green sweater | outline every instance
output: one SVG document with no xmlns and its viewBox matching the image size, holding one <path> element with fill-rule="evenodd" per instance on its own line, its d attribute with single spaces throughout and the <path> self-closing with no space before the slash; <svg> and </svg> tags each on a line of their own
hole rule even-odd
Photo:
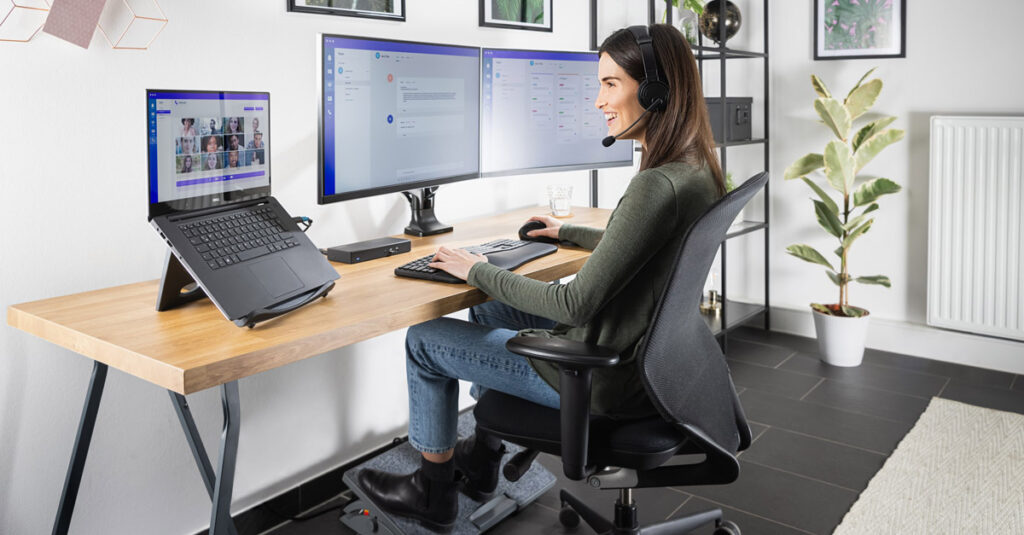
<svg viewBox="0 0 1024 535">
<path fill-rule="evenodd" d="M 657 168 L 644 170 L 634 177 L 609 219 L 605 230 L 566 224 L 561 227 L 559 237 L 594 251 L 574 279 L 567 283 L 551 284 L 535 280 L 483 263 L 476 263 L 469 272 L 468 283 L 498 300 L 522 311 L 554 320 L 558 324 L 551 330 L 526 329 L 520 332 L 521 336 L 558 337 L 610 347 L 620 354 L 620 362 L 616 367 L 594 370 L 591 403 L 594 413 L 616 416 L 628 416 L 653 412 L 635 365 L 635 354 L 653 316 L 657 301 L 666 284 L 681 240 L 688 228 L 718 197 L 710 170 L 675 161 Z M 530 358 L 531 365 L 543 379 L 557 390 L 559 386 L 558 368 L 550 363 Z M 706 277 L 706 273 L 694 273 L 693 277 Z"/>
</svg>

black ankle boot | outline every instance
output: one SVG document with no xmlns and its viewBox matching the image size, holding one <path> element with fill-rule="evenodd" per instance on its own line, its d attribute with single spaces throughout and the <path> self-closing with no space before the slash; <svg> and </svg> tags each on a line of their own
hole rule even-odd
<svg viewBox="0 0 1024 535">
<path fill-rule="evenodd" d="M 458 481 L 452 460 L 445 463 L 431 463 L 424 459 L 419 470 L 407 475 L 397 475 L 371 469 L 363 469 L 357 476 L 358 483 L 368 498 L 380 508 L 391 514 L 412 518 L 433 531 L 449 531 L 454 527 L 458 512 Z"/>
<path fill-rule="evenodd" d="M 505 446 L 499 442 L 496 450 L 492 449 L 482 441 L 476 441 L 476 435 L 458 441 L 455 447 L 453 460 L 456 468 L 467 478 L 461 489 L 464 494 L 476 501 L 485 501 L 493 496 L 498 483 L 500 462 L 505 452 Z"/>
</svg>

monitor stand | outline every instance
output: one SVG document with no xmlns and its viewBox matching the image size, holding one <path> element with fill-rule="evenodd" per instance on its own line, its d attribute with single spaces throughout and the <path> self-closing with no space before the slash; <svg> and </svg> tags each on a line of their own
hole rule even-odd
<svg viewBox="0 0 1024 535">
<path fill-rule="evenodd" d="M 202 298 L 206 297 L 204 290 L 200 288 L 193 278 L 168 248 L 164 267 L 159 286 L 157 305 L 157 311 L 165 311 Z"/>
<path fill-rule="evenodd" d="M 438 185 L 433 187 L 423 188 L 418 196 L 411 192 L 407 191 L 402 192 L 410 204 L 411 212 L 411 219 L 409 224 L 405 229 L 405 234 L 420 237 L 444 233 L 453 231 L 453 227 L 439 222 L 434 213 L 434 198 Z"/>
</svg>

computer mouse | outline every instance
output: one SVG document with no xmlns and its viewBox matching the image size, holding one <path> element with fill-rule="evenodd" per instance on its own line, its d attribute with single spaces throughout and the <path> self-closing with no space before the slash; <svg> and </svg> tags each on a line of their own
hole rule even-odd
<svg viewBox="0 0 1024 535">
<path fill-rule="evenodd" d="M 534 230 L 538 230 L 546 228 L 546 225 L 540 221 L 529 221 L 521 227 L 518 232 L 519 238 L 520 240 L 529 241 L 533 241 L 545 243 L 553 243 L 557 244 L 559 240 L 547 237 L 539 236 L 528 236 L 527 233 Z"/>
</svg>

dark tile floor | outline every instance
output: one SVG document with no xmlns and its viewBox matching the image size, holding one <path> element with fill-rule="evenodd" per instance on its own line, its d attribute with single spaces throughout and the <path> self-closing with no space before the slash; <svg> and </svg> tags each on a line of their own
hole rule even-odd
<svg viewBox="0 0 1024 535">
<path fill-rule="evenodd" d="M 732 373 L 755 438 L 751 447 L 740 455 L 742 473 L 732 485 L 640 490 L 636 494 L 642 524 L 718 507 L 747 534 L 830 534 L 934 396 L 1024 414 L 1024 377 L 1006 373 L 867 349 L 864 364 L 855 368 L 833 368 L 818 361 L 816 342 L 812 339 L 754 329 L 741 329 L 730 336 L 727 355 Z M 610 514 L 617 492 L 595 490 L 562 477 L 559 459 L 542 455 L 539 460 L 560 478 L 555 487 L 535 503 L 492 530 L 496 534 L 533 534 L 566 533 L 557 521 L 558 489 L 565 487 L 599 510 Z M 287 525 L 270 532 L 276 535 L 338 534 L 351 533 L 337 522 L 337 511 L 306 522 Z M 570 533 L 593 533 L 583 525 Z M 696 533 L 711 534 L 710 528 Z"/>
</svg>

